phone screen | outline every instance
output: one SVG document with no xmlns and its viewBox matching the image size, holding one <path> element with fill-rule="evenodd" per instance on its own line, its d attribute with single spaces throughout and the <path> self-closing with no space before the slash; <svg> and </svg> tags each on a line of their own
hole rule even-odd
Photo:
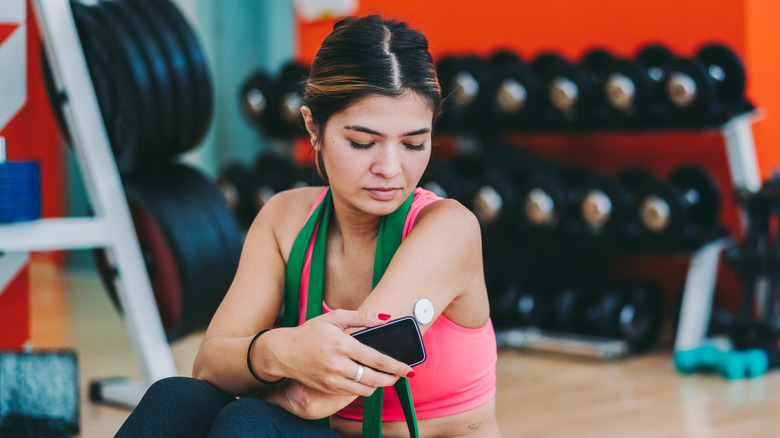
<svg viewBox="0 0 780 438">
<path fill-rule="evenodd" d="M 425 359 L 425 351 L 420 331 L 413 317 L 410 316 L 394 320 L 382 325 L 365 329 L 351 335 L 359 341 L 377 350 L 411 366 L 422 363 Z"/>
</svg>

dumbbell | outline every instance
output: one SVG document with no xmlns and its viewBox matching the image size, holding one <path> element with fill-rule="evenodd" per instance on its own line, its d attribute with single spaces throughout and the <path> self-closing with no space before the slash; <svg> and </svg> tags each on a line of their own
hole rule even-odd
<svg viewBox="0 0 780 438">
<path fill-rule="evenodd" d="M 678 58 L 671 65 L 665 82 L 666 96 L 675 118 L 689 124 L 713 124 L 722 123 L 735 114 L 753 109 L 744 95 L 746 83 L 746 71 L 741 59 L 733 50 L 723 44 L 711 43 L 701 47 L 693 58 Z"/>
<path fill-rule="evenodd" d="M 616 178 L 593 172 L 583 183 L 582 188 L 583 196 L 580 209 L 583 225 L 583 238 L 602 243 L 613 243 L 625 246 L 631 246 L 638 233 L 637 217 L 635 213 L 637 201 L 636 197 L 638 189 L 653 181 L 652 175 L 645 168 L 633 167 L 622 170 Z"/>
<path fill-rule="evenodd" d="M 441 197 L 454 199 L 465 204 L 466 190 L 462 176 L 458 173 L 454 166 L 433 156 L 430 160 L 426 169 L 422 176 L 418 186 L 430 191 Z"/>
<path fill-rule="evenodd" d="M 716 372 L 727 379 L 739 379 L 747 377 L 758 377 L 766 374 L 770 363 L 769 356 L 765 350 L 753 349 L 743 351 L 732 349 L 721 349 L 714 345 L 706 344 L 694 349 L 675 351 L 673 361 L 676 369 L 683 374 L 691 374 L 697 372 Z"/>
<path fill-rule="evenodd" d="M 308 76 L 309 68 L 301 63 L 289 60 L 275 77 L 271 86 L 266 90 L 267 108 L 262 111 L 268 111 L 263 117 L 262 131 L 271 138 L 288 140 L 302 134 L 303 130 L 302 121 L 300 112 L 304 82 Z M 255 99 L 259 106 L 260 99 L 257 93 Z"/>
<path fill-rule="evenodd" d="M 253 196 L 253 212 L 256 214 L 269 201 L 271 197 L 280 192 L 286 190 L 305 184 L 302 180 L 299 170 L 292 160 L 279 154 L 271 152 L 267 152 L 262 154 L 256 159 L 252 169 L 254 177 Z"/>
<path fill-rule="evenodd" d="M 438 128 L 445 131 L 474 130 L 483 130 L 489 121 L 491 85 L 493 78 L 493 73 L 488 62 L 477 55 L 468 54 L 466 55 L 450 55 L 440 58 L 436 65 L 437 72 L 444 99 L 444 109 L 442 115 L 437 124 Z"/>
<path fill-rule="evenodd" d="M 593 127 L 603 122 L 604 114 L 603 98 L 599 92 L 599 84 L 603 79 L 602 71 L 608 66 L 612 59 L 611 55 L 607 51 L 600 49 L 593 49 L 585 54 L 579 63 L 574 63 L 555 53 L 549 52 L 542 53 L 535 58 L 532 64 L 533 71 L 540 77 L 545 97 L 545 104 L 542 112 L 543 122 L 551 127 Z"/>
<path fill-rule="evenodd" d="M 709 173 L 699 165 L 687 164 L 676 167 L 670 174 L 666 181 L 657 181 L 640 189 L 638 208 L 639 220 L 641 231 L 648 241 L 667 249 L 689 249 L 702 243 L 703 239 L 710 237 L 715 233 L 721 206 L 721 197 L 718 185 Z"/>
<path fill-rule="evenodd" d="M 535 241 L 565 243 L 568 239 L 582 237 L 583 224 L 579 210 L 583 199 L 583 183 L 588 179 L 590 172 L 586 167 L 572 165 L 558 168 L 549 167 L 538 170 L 524 180 L 521 189 L 521 198 L 522 208 L 519 219 L 529 238 Z"/>
<path fill-rule="evenodd" d="M 551 312 L 551 328 L 556 331 L 569 334 L 585 334 L 586 330 L 586 325 L 585 312 L 593 298 L 591 293 L 579 287 L 570 287 L 562 287 L 556 291 L 553 304 L 553 308 Z"/>
<path fill-rule="evenodd" d="M 252 72 L 241 85 L 239 93 L 239 102 L 242 112 L 250 123 L 252 125 L 258 128 L 264 128 L 268 124 L 267 120 L 270 110 L 270 95 L 275 86 L 274 80 L 266 71 L 258 69 Z"/>
<path fill-rule="evenodd" d="M 642 351 L 652 346 L 660 334 L 664 317 L 662 292 L 657 285 L 650 283 L 624 283 L 605 287 L 603 291 L 597 294 L 584 311 L 585 324 L 587 333 L 595 336 L 625 340 L 633 351 Z"/>
<path fill-rule="evenodd" d="M 494 85 L 491 98 L 492 122 L 497 129 L 520 130 L 526 130 L 534 127 L 543 96 L 539 79 L 516 52 L 507 49 L 494 52 L 490 58 L 490 62 L 494 69 Z"/>
<path fill-rule="evenodd" d="M 608 111 L 609 125 L 632 128 L 654 126 L 660 123 L 667 112 L 663 107 L 665 103 L 663 89 L 663 83 L 669 63 L 676 57 L 667 47 L 660 45 L 647 45 L 639 50 L 634 59 L 616 58 L 607 68 L 603 90 Z"/>
<path fill-rule="evenodd" d="M 553 304 L 553 291 L 540 287 L 531 287 L 524 284 L 520 281 L 517 271 L 510 271 L 505 269 L 498 273 L 486 271 L 486 283 L 490 300 L 491 318 L 498 327 L 514 328 L 532 327 L 545 329 L 551 327 Z"/>
<path fill-rule="evenodd" d="M 254 219 L 257 213 L 253 190 L 255 185 L 255 179 L 252 171 L 249 166 L 240 161 L 236 160 L 228 163 L 222 167 L 217 177 L 217 185 L 225 201 L 243 229 L 247 230 Z"/>
</svg>

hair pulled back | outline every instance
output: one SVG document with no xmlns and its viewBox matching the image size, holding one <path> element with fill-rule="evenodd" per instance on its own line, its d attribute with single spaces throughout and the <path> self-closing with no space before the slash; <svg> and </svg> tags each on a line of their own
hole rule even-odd
<svg viewBox="0 0 780 438">
<path fill-rule="evenodd" d="M 308 79 L 305 83 L 302 103 L 310 109 L 313 121 L 319 131 L 323 130 L 331 116 L 345 109 L 360 99 L 373 95 L 399 96 L 412 91 L 425 100 L 432 110 L 434 122 L 440 116 L 442 105 L 441 92 L 433 60 L 428 50 L 428 41 L 421 31 L 409 28 L 406 23 L 392 20 L 383 20 L 378 14 L 364 17 L 350 17 L 336 23 L 332 31 L 324 40 L 312 63 Z M 316 153 L 316 165 L 322 177 L 327 180 L 319 151 Z"/>
</svg>

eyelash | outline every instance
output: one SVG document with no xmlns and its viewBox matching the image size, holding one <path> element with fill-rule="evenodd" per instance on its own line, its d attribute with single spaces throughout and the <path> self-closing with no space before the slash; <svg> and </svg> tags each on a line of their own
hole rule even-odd
<svg viewBox="0 0 780 438">
<path fill-rule="evenodd" d="M 350 141 L 351 146 L 353 149 L 364 150 L 371 148 L 375 144 L 373 143 L 363 144 L 352 141 Z M 425 142 L 418 145 L 414 145 L 405 143 L 406 148 L 413 151 L 422 151 L 425 147 Z"/>
</svg>

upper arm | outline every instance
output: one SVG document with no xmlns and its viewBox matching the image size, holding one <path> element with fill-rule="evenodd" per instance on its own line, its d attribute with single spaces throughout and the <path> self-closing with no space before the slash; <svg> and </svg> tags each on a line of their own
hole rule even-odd
<svg viewBox="0 0 780 438">
<path fill-rule="evenodd" d="M 294 218 L 305 220 L 305 212 L 301 211 L 301 194 L 293 191 L 276 194 L 263 208 L 256 217 L 247 234 L 237 270 L 232 283 L 210 324 L 204 337 L 223 336 L 246 336 L 272 326 L 281 308 L 283 300 L 286 265 L 285 254 L 287 235 L 295 232 L 295 227 L 299 225 Z"/>
<path fill-rule="evenodd" d="M 425 207 L 420 213 L 412 230 L 403 241 L 378 285 L 361 305 L 359 309 L 391 314 L 394 318 L 412 314 L 413 302 L 420 297 L 432 301 L 434 308 L 434 319 L 443 313 L 455 322 L 468 327 L 479 327 L 485 323 L 489 315 L 482 263 L 481 232 L 476 218 L 469 210 L 453 200 L 441 200 Z"/>
</svg>

